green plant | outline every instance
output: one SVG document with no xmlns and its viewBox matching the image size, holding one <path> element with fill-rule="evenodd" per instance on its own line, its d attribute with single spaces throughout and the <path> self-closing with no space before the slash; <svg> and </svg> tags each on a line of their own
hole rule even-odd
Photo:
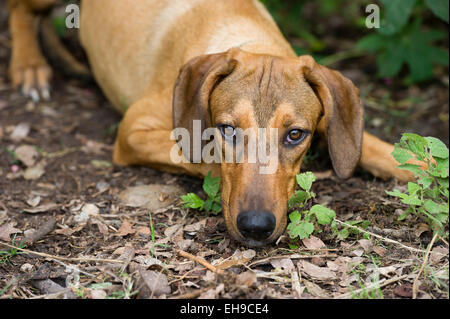
<svg viewBox="0 0 450 319">
<path fill-rule="evenodd" d="M 409 182 L 406 191 L 402 192 L 397 189 L 393 191 L 385 191 L 389 195 L 400 198 L 402 203 L 409 205 L 408 209 L 398 218 L 402 220 L 411 214 L 424 218 L 431 228 L 442 236 L 448 237 L 448 230 L 445 229 L 448 225 L 449 211 L 449 150 L 443 142 L 436 138 L 432 137 L 423 137 L 416 134 L 408 133 L 402 135 L 400 143 L 395 144 L 395 148 L 391 155 L 400 163 L 399 168 L 412 172 L 417 179 L 416 182 Z M 427 168 L 422 168 L 417 164 L 413 164 L 409 162 L 412 158 L 425 163 Z"/>
<path fill-rule="evenodd" d="M 445 22 L 449 23 L 449 5 L 448 0 L 380 0 L 384 8 L 383 12 L 385 13 L 377 32 L 368 35 L 359 40 L 356 48 L 376 54 L 377 59 L 378 77 L 394 77 L 401 71 L 402 67 L 405 63 L 408 65 L 410 73 L 410 79 L 413 83 L 428 80 L 433 76 L 433 65 L 443 65 L 448 66 L 449 56 L 448 51 L 433 45 L 437 41 L 445 39 L 448 36 L 446 32 L 435 29 L 423 30 L 422 25 L 422 18 L 424 11 L 428 8 L 437 16 Z M 412 16 L 413 23 L 407 23 Z"/>
<path fill-rule="evenodd" d="M 317 224 L 322 225 L 330 225 L 336 216 L 335 211 L 318 204 L 314 205 L 309 209 L 302 209 L 307 205 L 309 200 L 315 197 L 315 193 L 311 191 L 312 184 L 316 179 L 315 175 L 311 172 L 307 172 L 296 175 L 297 182 L 301 189 L 301 190 L 295 192 L 295 194 L 289 199 L 288 204 L 289 208 L 297 207 L 298 209 L 289 214 L 289 218 L 290 222 L 287 228 L 289 236 L 293 239 L 298 238 L 302 239 L 307 238 L 314 232 Z"/>
<path fill-rule="evenodd" d="M 207 198 L 204 202 L 199 196 L 194 193 L 189 193 L 181 196 L 182 204 L 184 204 L 184 208 L 188 208 L 197 209 L 201 211 L 205 210 L 215 215 L 221 212 L 221 193 L 219 192 L 220 186 L 220 178 L 218 177 L 213 178 L 210 171 L 204 179 L 203 185 L 203 189 L 207 196 Z"/>
<path fill-rule="evenodd" d="M 10 250 L 0 250 L 0 264 L 3 264 L 9 262 L 9 259 L 15 256 L 15 255 L 22 254 L 18 249 L 14 248 L 10 248 Z M 26 246 L 24 243 L 24 239 L 22 239 L 20 243 L 17 246 L 19 248 L 25 248 Z M 16 246 L 15 241 L 16 237 L 16 235 L 15 234 L 11 242 L 12 247 L 13 246 Z"/>
</svg>

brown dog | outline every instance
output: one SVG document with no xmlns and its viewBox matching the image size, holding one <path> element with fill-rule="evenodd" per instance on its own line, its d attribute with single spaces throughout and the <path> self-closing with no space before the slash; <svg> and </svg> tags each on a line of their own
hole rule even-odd
<svg viewBox="0 0 450 319">
<path fill-rule="evenodd" d="M 363 111 L 357 89 L 352 82 L 337 72 L 316 64 L 312 57 L 296 55 L 263 5 L 258 0 L 191 0 L 187 1 L 159 0 L 137 0 L 131 1 L 90 0 L 82 2 L 80 37 L 89 59 L 96 80 L 116 109 L 124 115 L 114 149 L 114 162 L 121 165 L 139 164 L 177 173 L 184 173 L 202 177 L 210 171 L 221 178 L 223 212 L 229 232 L 236 239 L 246 244 L 256 246 L 274 241 L 284 232 L 287 222 L 287 200 L 294 193 L 295 179 L 315 131 L 326 140 L 335 172 L 339 177 L 348 178 L 358 164 L 378 177 L 387 178 L 394 177 L 403 181 L 412 178 L 407 172 L 396 168 L 398 164 L 391 156 L 392 146 L 363 131 Z M 191 145 L 202 142 L 193 139 L 194 120 L 199 120 L 202 129 L 213 127 L 219 129 L 215 139 L 223 139 L 222 148 L 231 143 L 238 128 L 242 129 L 273 128 L 278 132 L 277 153 L 270 161 L 276 161 L 276 170 L 271 174 L 260 174 L 261 162 L 228 163 L 222 159 L 221 163 L 174 162 L 170 151 L 179 150 L 171 136 L 173 128 L 186 128 L 192 138 Z M 28 33 L 21 30 L 30 17 L 30 8 L 40 0 L 11 0 L 11 27 L 13 38 L 13 58 L 11 66 L 13 82 L 29 88 L 32 73 L 39 87 L 46 87 L 48 77 L 40 73 L 48 68 L 38 52 L 36 40 Z M 183 148 L 184 157 L 190 158 L 191 152 Z M 23 52 L 26 45 L 28 53 Z"/>
</svg>

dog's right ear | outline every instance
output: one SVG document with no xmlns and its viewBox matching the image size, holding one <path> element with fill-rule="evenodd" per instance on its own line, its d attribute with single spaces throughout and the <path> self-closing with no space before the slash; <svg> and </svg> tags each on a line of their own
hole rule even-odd
<svg viewBox="0 0 450 319">
<path fill-rule="evenodd" d="M 184 128 L 188 130 L 190 135 L 190 150 L 183 149 L 183 154 L 188 160 L 192 160 L 193 140 L 194 136 L 193 127 L 194 120 L 198 120 L 201 125 L 200 136 L 204 129 L 211 127 L 212 124 L 209 103 L 210 96 L 214 88 L 220 81 L 234 70 L 237 62 L 233 57 L 239 49 L 234 48 L 226 52 L 199 56 L 192 59 L 185 65 L 181 69 L 174 87 L 172 107 L 173 107 L 173 128 Z M 203 149 L 204 140 L 201 145 Z"/>
</svg>

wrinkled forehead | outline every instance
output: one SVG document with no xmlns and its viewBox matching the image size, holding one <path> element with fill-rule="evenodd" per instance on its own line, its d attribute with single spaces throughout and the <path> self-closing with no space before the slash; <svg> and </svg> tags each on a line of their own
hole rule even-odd
<svg viewBox="0 0 450 319">
<path fill-rule="evenodd" d="M 317 121 L 322 112 L 322 107 L 319 100 L 310 86 L 305 80 L 301 71 L 300 65 L 291 59 L 286 59 L 267 56 L 254 56 L 246 61 L 241 61 L 233 72 L 219 83 L 213 91 L 210 100 L 212 120 L 216 125 L 219 121 L 230 120 L 236 126 L 243 126 L 236 122 L 240 119 L 249 118 L 253 119 L 251 126 L 266 127 L 276 119 L 284 126 L 288 126 L 302 120 L 313 130 Z"/>
</svg>

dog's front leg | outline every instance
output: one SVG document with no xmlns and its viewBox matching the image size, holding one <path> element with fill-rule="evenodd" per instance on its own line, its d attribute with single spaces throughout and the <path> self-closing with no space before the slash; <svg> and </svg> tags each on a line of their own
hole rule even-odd
<svg viewBox="0 0 450 319">
<path fill-rule="evenodd" d="M 41 52 L 38 41 L 37 28 L 36 11 L 47 9 L 53 4 L 54 0 L 36 0 L 32 1 L 28 0 L 8 0 L 9 9 L 10 13 L 9 18 L 9 23 L 12 40 L 12 51 L 9 72 L 13 86 L 16 88 L 21 87 L 23 93 L 34 100 L 39 100 L 39 95 L 45 99 L 49 99 L 49 83 L 51 76 L 51 69 Z"/>
<path fill-rule="evenodd" d="M 152 167 L 174 173 L 183 173 L 199 177 L 205 177 L 211 170 L 213 176 L 220 176 L 220 166 L 217 164 L 209 164 L 201 163 L 197 164 L 180 162 L 174 162 L 171 157 L 171 151 L 178 148 L 174 140 L 170 140 L 172 125 L 170 107 L 167 102 L 158 103 L 158 97 L 148 97 L 140 100 L 133 104 L 127 111 L 120 125 L 117 138 L 115 142 L 113 160 L 117 165 L 143 165 Z"/>
</svg>

